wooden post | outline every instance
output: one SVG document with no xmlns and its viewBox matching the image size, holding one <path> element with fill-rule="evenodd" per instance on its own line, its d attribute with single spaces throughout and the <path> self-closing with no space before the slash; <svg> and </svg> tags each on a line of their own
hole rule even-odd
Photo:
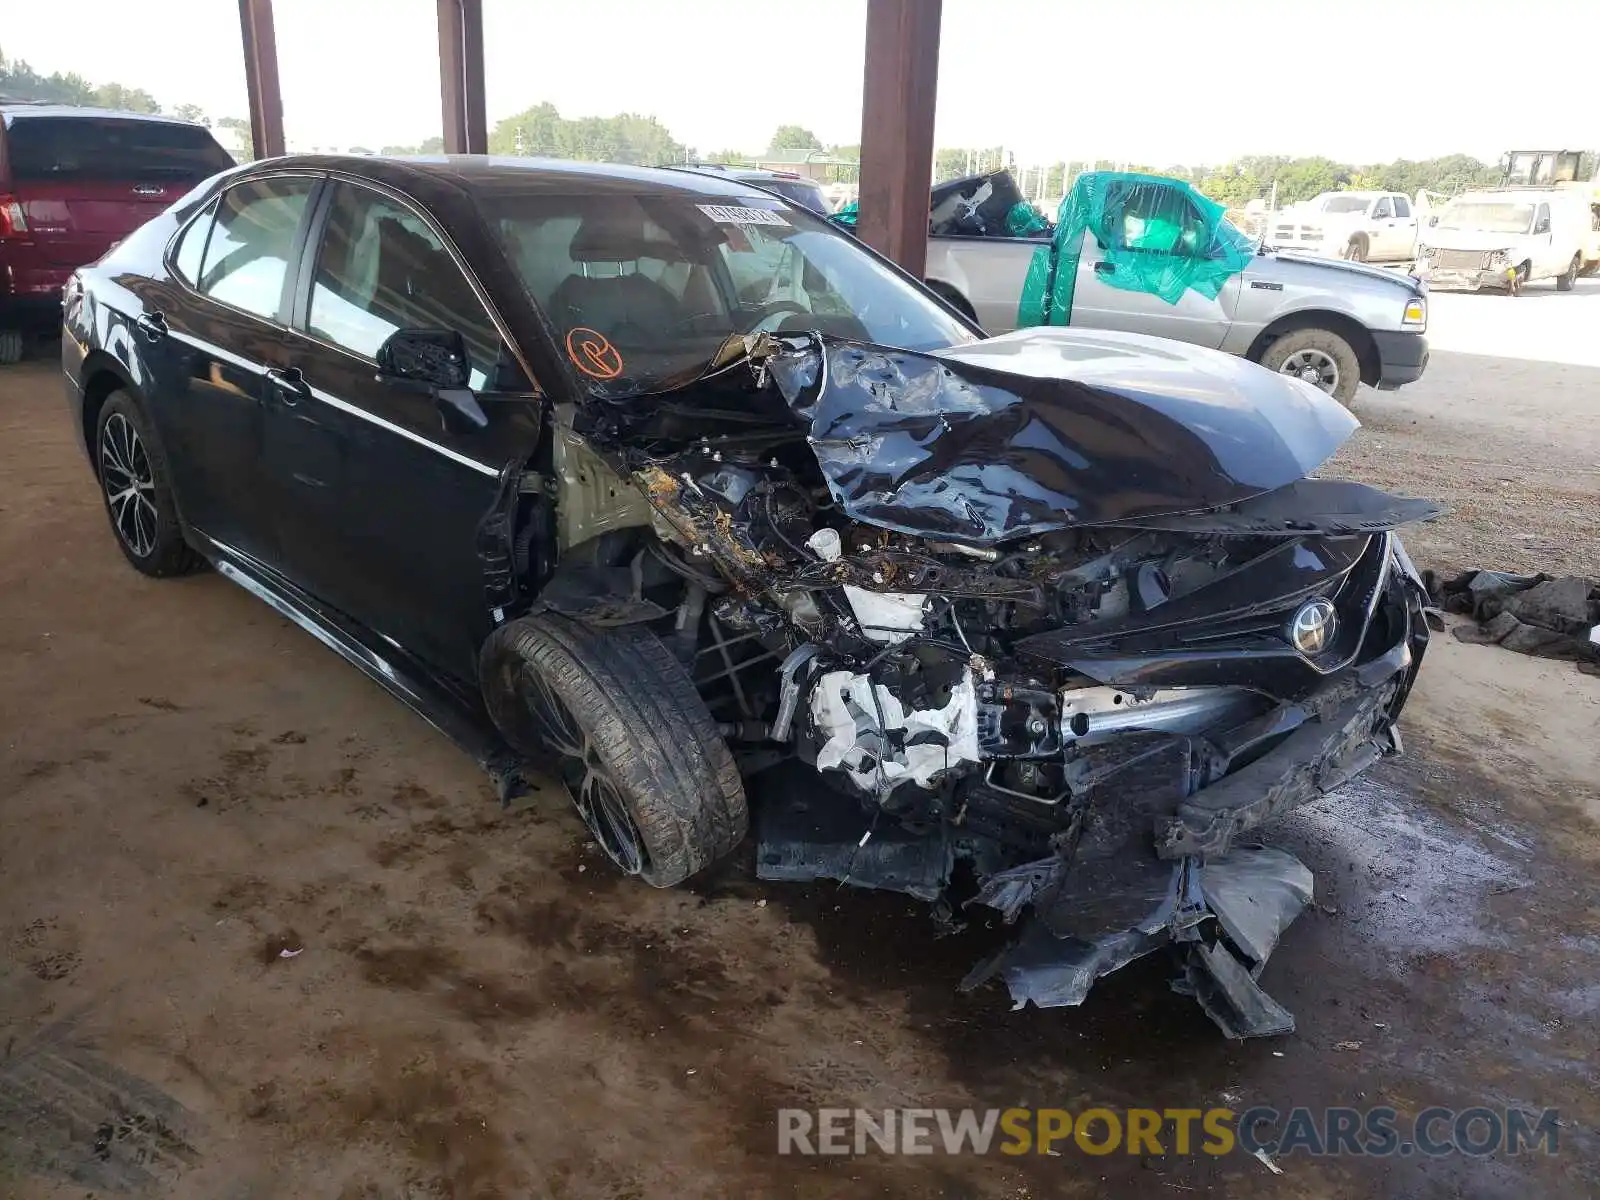
<svg viewBox="0 0 1600 1200">
<path fill-rule="evenodd" d="M 487 135 L 484 78 L 482 0 L 437 0 L 444 149 L 451 154 L 487 154 Z"/>
<path fill-rule="evenodd" d="M 285 153 L 282 107 L 271 0 L 239 0 L 241 31 L 245 63 L 253 152 L 257 158 L 280 156 Z"/>
<path fill-rule="evenodd" d="M 933 140 L 942 0 L 868 0 L 865 60 L 858 233 L 862 240 L 920 278 L 925 267 L 933 156 Z"/>
</svg>

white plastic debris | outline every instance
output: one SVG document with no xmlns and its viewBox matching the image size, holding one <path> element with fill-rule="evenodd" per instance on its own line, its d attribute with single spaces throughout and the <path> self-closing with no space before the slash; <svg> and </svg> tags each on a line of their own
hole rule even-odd
<svg viewBox="0 0 1600 1200">
<path fill-rule="evenodd" d="M 279 957 L 282 959 L 291 959 L 303 953 L 303 947 L 294 949 L 284 948 L 279 951 Z"/>
<path fill-rule="evenodd" d="M 1258 1148 L 1254 1152 L 1254 1157 L 1264 1164 L 1274 1175 L 1281 1175 L 1285 1172 L 1276 1164 L 1264 1148 Z"/>
<path fill-rule="evenodd" d="M 1363 1043 L 1351 1040 L 1336 1042 L 1333 1048 L 1337 1051 L 1358 1051 Z"/>
</svg>

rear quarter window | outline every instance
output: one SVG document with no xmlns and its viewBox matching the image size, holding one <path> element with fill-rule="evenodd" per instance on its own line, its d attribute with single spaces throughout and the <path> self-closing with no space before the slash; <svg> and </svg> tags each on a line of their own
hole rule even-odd
<svg viewBox="0 0 1600 1200">
<path fill-rule="evenodd" d="M 154 182 L 199 181 L 235 164 L 206 128 L 164 122 L 114 118 L 13 116 L 6 127 L 7 159 L 13 181 L 31 183 L 74 180 L 145 181 Z"/>
<path fill-rule="evenodd" d="M 189 224 L 178 240 L 172 256 L 172 266 L 179 277 L 192 286 L 196 286 L 200 278 L 201 266 L 218 201 L 213 200 L 203 213 Z"/>
</svg>

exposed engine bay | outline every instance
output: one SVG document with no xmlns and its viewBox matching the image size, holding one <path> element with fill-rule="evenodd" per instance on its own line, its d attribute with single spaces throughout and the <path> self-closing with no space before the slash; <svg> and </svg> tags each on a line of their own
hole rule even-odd
<svg viewBox="0 0 1600 1200">
<path fill-rule="evenodd" d="M 557 571 L 541 602 L 601 624 L 654 621 L 685 661 L 738 757 L 754 804 L 757 874 L 773 880 L 837 879 L 930 900 L 944 922 L 984 905 L 1020 927 L 1016 939 L 963 983 L 1002 979 L 1017 1004 L 1079 1004 L 1098 976 L 1165 945 L 1179 951 L 1174 987 L 1194 996 L 1229 1037 L 1286 1033 L 1294 1022 L 1255 982 L 1280 933 L 1312 898 L 1311 872 L 1286 852 L 1255 844 L 1250 833 L 1267 820 L 1320 796 L 1399 746 L 1393 727 L 1426 646 L 1425 593 L 1392 529 L 1439 510 L 1355 484 L 1309 478 L 1356 426 L 1346 410 L 1316 390 L 1220 354 L 1141 339 L 1035 330 L 925 354 L 811 334 L 762 335 L 691 385 L 578 413 L 574 432 L 646 501 Z"/>
</svg>

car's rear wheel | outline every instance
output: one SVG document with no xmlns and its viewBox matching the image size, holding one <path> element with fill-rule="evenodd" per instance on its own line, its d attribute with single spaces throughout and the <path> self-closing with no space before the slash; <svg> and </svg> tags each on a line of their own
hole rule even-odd
<svg viewBox="0 0 1600 1200">
<path fill-rule="evenodd" d="M 1270 369 L 1311 383 L 1348 406 L 1353 400 L 1360 382 L 1360 362 L 1355 350 L 1345 338 L 1329 329 L 1305 328 L 1291 331 L 1272 342 L 1262 354 L 1261 363 Z"/>
<path fill-rule="evenodd" d="M 1558 291 L 1570 291 L 1574 289 L 1576 281 L 1581 271 L 1582 265 L 1581 254 L 1575 254 L 1566 272 L 1556 278 L 1556 286 Z"/>
<path fill-rule="evenodd" d="M 148 419 L 134 398 L 120 389 L 111 393 L 99 412 L 94 439 L 95 466 L 100 479 L 106 510 L 119 546 L 133 567 L 151 577 L 166 577 L 190 573 L 202 567 L 203 561 L 185 542 L 173 497 L 166 463 L 150 432 Z"/>
<path fill-rule="evenodd" d="M 0 329 L 0 365 L 11 365 L 20 361 L 23 355 L 25 339 L 23 330 L 14 329 Z"/>
<path fill-rule="evenodd" d="M 620 869 L 658 887 L 677 885 L 735 848 L 749 826 L 746 799 L 736 762 L 688 674 L 659 638 L 639 626 L 598 630 L 555 614 L 541 613 L 502 625 L 485 643 L 480 660 L 480 677 L 488 713 L 512 747 L 533 759 L 551 761 L 595 841 Z"/>
</svg>

